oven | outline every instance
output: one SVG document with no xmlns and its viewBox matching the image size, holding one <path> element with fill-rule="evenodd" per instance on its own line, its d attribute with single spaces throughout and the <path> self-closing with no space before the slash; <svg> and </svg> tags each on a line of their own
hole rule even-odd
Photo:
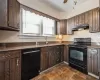
<svg viewBox="0 0 100 80">
<path fill-rule="evenodd" d="M 86 74 L 87 74 L 87 48 L 86 47 L 74 46 L 69 46 L 69 65 L 74 68 L 77 69 L 82 72 Z"/>
</svg>

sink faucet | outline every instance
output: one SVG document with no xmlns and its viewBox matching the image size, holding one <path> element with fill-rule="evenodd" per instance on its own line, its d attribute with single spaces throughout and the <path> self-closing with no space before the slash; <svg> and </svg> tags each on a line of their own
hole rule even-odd
<svg viewBox="0 0 100 80">
<path fill-rule="evenodd" d="M 47 45 L 48 44 L 47 37 L 46 35 L 45 40 Z"/>
<path fill-rule="evenodd" d="M 37 41 L 36 42 L 36 46 L 38 46 L 39 45 Z"/>
</svg>

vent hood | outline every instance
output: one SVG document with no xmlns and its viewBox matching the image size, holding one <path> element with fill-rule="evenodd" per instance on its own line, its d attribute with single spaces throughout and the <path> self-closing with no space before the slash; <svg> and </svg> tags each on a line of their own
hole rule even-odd
<svg viewBox="0 0 100 80">
<path fill-rule="evenodd" d="M 76 31 L 80 30 L 89 29 L 89 24 L 82 24 L 80 25 L 79 25 L 74 28 L 72 28 L 72 31 Z"/>
</svg>

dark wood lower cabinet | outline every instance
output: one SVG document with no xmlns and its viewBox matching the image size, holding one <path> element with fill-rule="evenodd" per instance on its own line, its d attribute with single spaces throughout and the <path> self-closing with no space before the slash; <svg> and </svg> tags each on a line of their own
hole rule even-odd
<svg viewBox="0 0 100 80">
<path fill-rule="evenodd" d="M 41 69 L 39 70 L 43 71 L 47 69 L 48 69 L 49 65 L 48 60 L 49 62 L 48 57 L 48 48 L 46 46 L 45 48 L 41 48 Z"/>
<path fill-rule="evenodd" d="M 14 59 L 10 59 L 10 80 L 20 80 L 21 76 L 20 78 L 21 71 L 20 73 L 20 63 L 19 65 L 20 61 L 19 63 L 20 59 L 21 58 L 12 58 Z"/>
<path fill-rule="evenodd" d="M 45 47 L 41 49 L 41 71 L 42 71 L 54 66 L 54 65 L 58 64 L 64 60 L 62 60 L 63 58 L 62 59 L 63 53 L 63 46 L 52 46 L 48 47 Z"/>
<path fill-rule="evenodd" d="M 68 46 L 66 46 L 68 45 L 64 46 L 64 61 L 68 63 L 69 63 L 69 57 Z"/>
<path fill-rule="evenodd" d="M 5 59 L 3 54 L 0 54 L 0 79 L 3 80 L 10 80 L 10 76 L 9 71 L 10 73 L 9 66 L 9 60 Z"/>
<path fill-rule="evenodd" d="M 0 80 L 21 80 L 21 74 L 20 76 L 21 72 L 20 73 L 21 69 L 20 71 L 21 67 L 20 65 L 21 63 L 20 55 L 20 51 L 11 51 L 9 52 L 1 52 L 0 55 Z"/>
<path fill-rule="evenodd" d="M 88 58 L 87 56 L 88 60 L 87 58 L 88 62 L 88 72 L 93 74 L 99 76 L 98 66 L 99 64 L 98 63 L 98 59 L 99 49 L 95 48 L 89 48 L 88 51 Z"/>
</svg>

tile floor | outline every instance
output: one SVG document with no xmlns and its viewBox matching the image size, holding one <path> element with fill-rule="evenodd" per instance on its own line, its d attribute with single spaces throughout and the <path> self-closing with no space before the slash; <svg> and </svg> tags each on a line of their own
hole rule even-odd
<svg viewBox="0 0 100 80">
<path fill-rule="evenodd" d="M 72 68 L 65 64 L 60 64 L 47 71 L 32 79 L 33 80 L 98 80 L 90 76 L 84 74 Z"/>
</svg>

